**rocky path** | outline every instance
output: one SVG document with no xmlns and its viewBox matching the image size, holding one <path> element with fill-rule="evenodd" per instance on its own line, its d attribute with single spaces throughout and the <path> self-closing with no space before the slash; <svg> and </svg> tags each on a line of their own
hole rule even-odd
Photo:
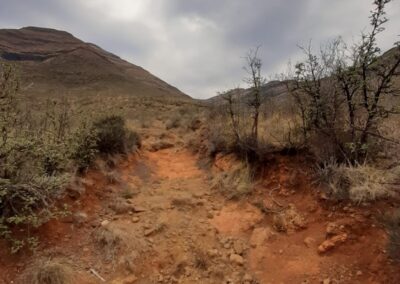
<svg viewBox="0 0 400 284">
<path fill-rule="evenodd" d="M 29 271 L 42 266 L 43 260 L 60 263 L 73 273 L 73 283 L 94 284 L 101 283 L 126 284 L 179 283 L 229 284 L 322 283 L 326 284 L 345 283 L 398 283 L 399 270 L 389 262 L 386 253 L 386 235 L 382 226 L 373 219 L 371 210 L 356 208 L 349 205 L 337 206 L 321 201 L 302 168 L 305 163 L 289 157 L 277 158 L 269 167 L 265 177 L 259 180 L 250 194 L 235 201 L 226 199 L 220 191 L 215 188 L 213 179 L 229 171 L 229 165 L 235 162 L 228 158 L 216 159 L 213 169 L 202 169 L 198 164 L 198 158 L 178 143 L 170 143 L 166 149 L 145 148 L 139 155 L 133 155 L 113 168 L 104 170 L 101 165 L 87 174 L 81 181 L 85 188 L 79 197 L 70 202 L 72 216 L 50 222 L 39 229 L 40 245 L 35 255 L 10 255 L 0 250 L 0 283 L 29 283 Z M 275 210 L 266 212 L 263 207 Z"/>
<path fill-rule="evenodd" d="M 122 278 L 118 276 L 113 283 L 126 283 L 130 279 L 136 279 L 135 283 L 252 283 L 252 277 L 245 273 L 244 253 L 247 246 L 239 240 L 220 236 L 212 223 L 214 217 L 222 207 L 222 200 L 216 197 L 210 188 L 207 173 L 198 168 L 196 163 L 197 159 L 187 150 L 172 148 L 155 152 L 147 152 L 141 159 L 142 164 L 135 166 L 143 169 L 140 178 L 140 190 L 137 195 L 129 200 L 140 211 L 133 215 L 123 216 L 107 224 L 107 229 L 117 233 L 121 236 L 123 248 L 120 252 L 119 259 L 127 265 L 132 274 Z M 138 186 L 137 171 L 129 166 L 123 170 L 123 180 L 133 186 Z M 114 275 L 120 275 L 127 272 L 117 270 Z"/>
</svg>

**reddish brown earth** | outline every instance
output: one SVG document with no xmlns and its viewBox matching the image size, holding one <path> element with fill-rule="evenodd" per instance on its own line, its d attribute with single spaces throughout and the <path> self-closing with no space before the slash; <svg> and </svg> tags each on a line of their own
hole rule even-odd
<svg viewBox="0 0 400 284">
<path fill-rule="evenodd" d="M 32 265 L 40 259 L 63 259 L 73 270 L 74 278 L 73 283 L 103 283 L 89 271 L 93 269 L 109 283 L 339 283 L 398 283 L 400 278 L 400 268 L 389 261 L 386 251 L 386 234 L 381 224 L 376 221 L 381 204 L 367 207 L 354 207 L 348 204 L 334 204 L 324 199 L 311 182 L 306 161 L 298 157 L 275 156 L 252 194 L 237 201 L 228 201 L 215 189 L 211 189 L 211 177 L 220 171 L 225 170 L 236 160 L 231 157 L 219 157 L 211 170 L 199 169 L 196 156 L 183 147 L 177 146 L 153 152 L 144 150 L 138 155 L 132 155 L 113 170 L 115 179 L 99 170 L 91 170 L 85 178 L 85 193 L 78 199 L 68 201 L 75 216 L 80 212 L 86 214 L 85 218 L 70 217 L 44 225 L 38 231 L 41 243 L 35 255 L 25 252 L 15 255 L 8 254 L 5 244 L 1 244 L 0 261 L 0 283 L 29 283 L 24 276 Z M 110 258 L 105 247 L 95 241 L 96 233 L 103 229 L 118 237 L 118 245 Z M 131 197 L 124 195 L 124 191 L 128 186 L 132 191 Z"/>
</svg>

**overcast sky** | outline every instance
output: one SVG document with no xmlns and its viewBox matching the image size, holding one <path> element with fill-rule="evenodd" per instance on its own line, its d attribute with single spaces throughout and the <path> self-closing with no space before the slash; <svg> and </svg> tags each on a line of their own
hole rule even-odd
<svg viewBox="0 0 400 284">
<path fill-rule="evenodd" d="M 92 42 L 113 53 L 147 70 L 190 95 L 197 98 L 206 98 L 226 89 L 245 85 L 242 79 L 245 74 L 243 57 L 250 48 L 261 45 L 260 54 L 263 61 L 265 75 L 270 76 L 283 71 L 289 59 L 296 61 L 300 55 L 297 44 L 307 44 L 311 38 L 317 49 L 320 43 L 341 35 L 347 40 L 351 41 L 359 36 L 361 30 L 367 30 L 369 22 L 368 18 L 372 0 L 0 0 L 0 28 L 19 28 L 25 26 L 49 27 L 68 31 L 84 41 Z M 380 38 L 381 48 L 386 49 L 391 47 L 393 42 L 399 40 L 400 28 L 400 0 L 395 0 L 386 8 L 390 19 L 385 32 Z"/>
</svg>

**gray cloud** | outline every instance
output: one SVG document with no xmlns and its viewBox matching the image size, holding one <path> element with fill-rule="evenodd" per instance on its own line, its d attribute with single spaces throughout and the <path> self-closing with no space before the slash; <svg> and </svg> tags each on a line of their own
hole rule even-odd
<svg viewBox="0 0 400 284">
<path fill-rule="evenodd" d="M 266 76 L 281 72 L 289 59 L 297 60 L 300 54 L 296 45 L 307 43 L 311 38 L 316 46 L 339 35 L 350 41 L 358 36 L 360 31 L 368 27 L 368 19 L 371 1 L 359 0 L 301 0 L 297 1 L 259 0 L 134 0 L 121 0 L 117 1 L 103 0 L 16 0 L 10 1 L 0 0 L 0 28 L 17 28 L 30 25 L 56 28 L 68 31 L 85 41 L 92 42 L 144 68 L 185 92 L 194 97 L 206 98 L 214 95 L 219 91 L 243 84 L 243 57 L 248 49 L 259 45 Z M 398 40 L 400 21 L 400 1 L 393 1 L 388 7 L 389 22 L 385 34 L 379 38 L 382 49 L 388 49 L 394 41 Z"/>
</svg>

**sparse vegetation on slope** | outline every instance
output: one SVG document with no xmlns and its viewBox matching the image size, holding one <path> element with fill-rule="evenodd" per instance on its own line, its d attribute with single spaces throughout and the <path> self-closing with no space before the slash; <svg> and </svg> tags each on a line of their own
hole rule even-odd
<svg viewBox="0 0 400 284">
<path fill-rule="evenodd" d="M 16 225 L 29 232 L 30 227 L 37 227 L 51 219 L 63 213 L 64 209 L 57 206 L 55 201 L 64 195 L 64 188 L 68 185 L 76 167 L 81 171 L 89 167 L 98 154 L 122 154 L 128 151 L 134 151 L 140 143 L 137 134 L 126 129 L 124 119 L 119 116 L 102 116 L 96 119 L 85 117 L 72 120 L 72 108 L 67 101 L 48 101 L 40 113 L 30 113 L 20 101 L 19 92 L 19 81 L 14 67 L 1 61 L 0 70 L 0 103 L 1 107 L 0 126 L 2 130 L 0 150 L 0 237 L 8 239 L 12 242 L 12 251 L 17 251 L 26 245 L 33 247 L 36 243 L 35 237 L 26 233 L 22 239 L 14 238 L 13 229 Z"/>
</svg>

